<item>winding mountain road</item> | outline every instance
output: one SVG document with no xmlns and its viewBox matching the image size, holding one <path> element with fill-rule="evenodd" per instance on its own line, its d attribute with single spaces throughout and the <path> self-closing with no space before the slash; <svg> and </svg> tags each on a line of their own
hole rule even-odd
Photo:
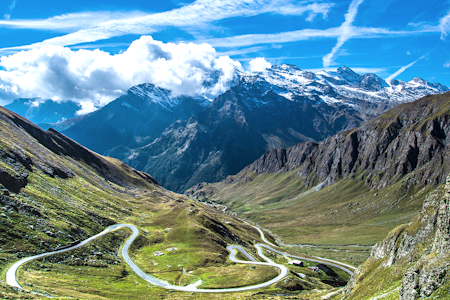
<svg viewBox="0 0 450 300">
<path fill-rule="evenodd" d="M 337 261 L 329 259 L 319 257 L 315 257 L 315 259 L 308 258 L 289 254 L 276 250 L 269 246 L 263 244 L 259 244 L 263 247 L 269 250 L 284 256 L 290 257 L 303 260 L 320 263 L 325 263 L 328 265 L 336 267 L 346 272 L 351 275 L 353 275 L 353 270 L 354 272 L 357 268 L 354 267 L 350 265 Z M 261 239 L 267 244 L 272 245 L 270 246 L 278 247 L 266 239 L 264 234 L 262 230 L 256 226 L 250 224 L 250 223 L 243 221 L 247 224 L 255 228 L 260 234 Z"/>
<path fill-rule="evenodd" d="M 21 259 L 12 265 L 6 272 L 6 283 L 11 286 L 15 287 L 19 289 L 23 289 L 17 281 L 17 270 L 24 264 L 33 260 L 56 254 L 73 250 L 83 246 L 91 241 L 112 231 L 124 227 L 132 230 L 132 235 L 126 241 L 121 252 L 125 261 L 138 276 L 150 283 L 167 289 L 180 291 L 210 293 L 235 292 L 245 291 L 257 289 L 269 286 L 284 278 L 288 274 L 289 270 L 285 266 L 274 262 L 263 254 L 263 248 L 264 248 L 282 255 L 316 262 L 324 262 L 320 260 L 314 260 L 296 256 L 281 252 L 271 247 L 272 246 L 277 247 L 266 239 L 263 232 L 257 227 L 249 224 L 258 230 L 263 241 L 271 246 L 264 244 L 254 244 L 258 254 L 265 262 L 259 262 L 243 248 L 237 245 L 231 245 L 226 248 L 230 252 L 229 259 L 234 262 L 243 264 L 264 265 L 278 268 L 280 271 L 279 275 L 268 281 L 258 284 L 249 286 L 232 288 L 208 289 L 197 288 L 202 282 L 201 280 L 193 284 L 185 286 L 181 286 L 173 285 L 165 281 L 156 278 L 142 271 L 132 260 L 129 256 L 129 248 L 140 232 L 138 228 L 130 224 L 115 224 L 107 228 L 98 234 L 87 239 L 73 246 L 63 249 L 45 253 Z M 343 267 L 341 263 L 337 262 L 326 264 L 337 267 L 351 274 L 351 271 Z M 250 260 L 247 261 L 236 259 L 237 251 L 239 251 Z M 353 269 L 355 268 L 348 266 Z"/>
</svg>

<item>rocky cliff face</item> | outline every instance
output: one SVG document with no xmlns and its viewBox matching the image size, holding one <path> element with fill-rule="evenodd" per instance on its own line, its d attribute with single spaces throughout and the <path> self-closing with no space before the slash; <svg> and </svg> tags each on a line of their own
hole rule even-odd
<svg viewBox="0 0 450 300">
<path fill-rule="evenodd" d="M 400 299 L 415 299 L 433 296 L 438 299 L 442 295 L 448 296 L 448 289 L 450 281 L 450 175 L 446 181 L 445 188 L 427 196 L 420 214 L 416 216 L 411 223 L 399 227 L 392 231 L 386 239 L 374 246 L 368 261 L 359 268 L 350 281 L 344 292 L 345 298 L 360 299 L 360 297 L 371 295 L 367 291 L 370 283 L 384 271 L 393 274 L 391 280 L 384 278 L 378 285 L 384 289 L 390 289 L 392 294 L 398 292 Z"/>
<path fill-rule="evenodd" d="M 450 155 L 448 146 L 450 141 L 450 93 L 440 95 L 428 96 L 414 102 L 400 105 L 382 115 L 363 126 L 354 130 L 341 132 L 319 143 L 308 142 L 299 144 L 287 149 L 274 149 L 267 152 L 259 159 L 242 170 L 238 175 L 227 178 L 228 183 L 247 181 L 251 172 L 257 174 L 283 172 L 294 172 L 303 178 L 305 185 L 309 187 L 321 183 L 326 186 L 331 185 L 344 178 L 353 177 L 360 172 L 364 173 L 363 179 L 370 188 L 380 189 L 391 185 L 407 174 L 411 174 L 411 183 L 415 185 L 442 184 L 450 170 Z"/>
</svg>

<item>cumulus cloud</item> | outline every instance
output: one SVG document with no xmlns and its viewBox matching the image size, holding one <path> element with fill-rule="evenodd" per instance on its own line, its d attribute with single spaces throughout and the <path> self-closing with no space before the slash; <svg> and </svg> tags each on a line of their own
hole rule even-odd
<svg viewBox="0 0 450 300">
<path fill-rule="evenodd" d="M 261 57 L 257 57 L 249 62 L 250 70 L 252 72 L 261 72 L 268 68 L 269 68 L 272 66 L 265 58 Z"/>
<path fill-rule="evenodd" d="M 450 9 L 445 16 L 440 19 L 439 26 L 441 33 L 441 40 L 444 40 L 450 30 Z"/>
<path fill-rule="evenodd" d="M 171 90 L 173 95 L 201 95 L 213 97 L 227 90 L 234 78 L 236 69 L 242 70 L 240 63 L 232 60 L 227 56 L 219 56 L 213 47 L 207 44 L 180 43 L 176 44 L 157 41 L 149 36 L 144 36 L 132 43 L 125 52 L 113 55 L 104 51 L 83 49 L 75 51 L 65 47 L 48 45 L 40 48 L 20 52 L 0 58 L 0 88 L 0 97 L 4 100 L 11 100 L 18 97 L 35 97 L 50 98 L 56 100 L 74 100 L 81 103 L 85 111 L 92 110 L 109 102 L 122 94 L 133 85 L 144 83 L 151 83 Z"/>
<path fill-rule="evenodd" d="M 331 52 L 323 57 L 323 67 L 329 67 L 333 62 L 334 57 L 338 51 L 343 45 L 347 41 L 355 35 L 352 24 L 354 21 L 358 12 L 359 7 L 364 0 L 353 0 L 351 3 L 347 12 L 345 15 L 345 21 L 341 24 L 340 29 L 341 33 L 336 44 L 333 48 Z"/>
<path fill-rule="evenodd" d="M 445 62 L 444 67 L 449 68 L 450 68 L 450 61 L 446 63 Z"/>
<path fill-rule="evenodd" d="M 394 73 L 385 79 L 388 82 L 392 80 L 402 73 L 407 69 L 411 67 L 416 63 L 425 57 L 426 56 L 423 56 L 418 59 L 405 66 L 403 66 L 398 70 Z"/>
</svg>

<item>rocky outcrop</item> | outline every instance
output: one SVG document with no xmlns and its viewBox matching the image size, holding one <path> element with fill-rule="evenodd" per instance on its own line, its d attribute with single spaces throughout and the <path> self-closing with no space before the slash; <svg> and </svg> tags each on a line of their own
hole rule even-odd
<svg viewBox="0 0 450 300">
<path fill-rule="evenodd" d="M 444 191 L 438 191 L 427 196 L 420 214 L 416 216 L 412 222 L 407 225 L 403 225 L 392 231 L 386 239 L 374 246 L 369 260 L 358 269 L 353 276 L 345 290 L 346 296 L 353 299 L 360 288 L 369 282 L 368 274 L 379 272 L 386 268 L 393 274 L 401 272 L 399 292 L 400 299 L 408 300 L 429 297 L 433 295 L 444 283 L 449 281 L 450 276 L 450 175 L 446 181 Z"/>
<path fill-rule="evenodd" d="M 370 188 L 380 189 L 388 186 L 396 182 L 409 173 L 411 182 L 415 185 L 435 185 L 444 182 L 446 177 L 450 170 L 450 155 L 448 146 L 450 142 L 450 93 L 440 95 L 428 96 L 411 103 L 400 105 L 382 115 L 363 126 L 354 130 L 341 132 L 319 143 L 308 142 L 299 144 L 287 149 L 270 150 L 235 176 L 229 177 L 228 182 L 239 182 L 246 181 L 250 173 L 260 174 L 282 172 L 294 172 L 303 178 L 306 186 L 310 187 L 322 182 L 326 185 L 331 185 L 344 178 L 353 177 L 360 172 L 364 173 L 363 179 Z"/>
</svg>

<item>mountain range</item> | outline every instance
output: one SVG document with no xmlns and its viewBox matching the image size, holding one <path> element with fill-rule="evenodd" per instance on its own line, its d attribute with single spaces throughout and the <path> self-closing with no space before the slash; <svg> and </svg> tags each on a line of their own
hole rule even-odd
<svg viewBox="0 0 450 300">
<path fill-rule="evenodd" d="M 290 265 L 284 256 L 271 251 L 265 251 L 270 258 L 289 266 L 290 273 L 275 285 L 258 291 L 219 295 L 224 298 L 266 298 L 283 299 L 290 296 L 312 299 L 390 299 L 447 298 L 450 279 L 449 249 L 450 135 L 450 93 L 446 87 L 416 79 L 409 82 L 392 81 L 388 83 L 372 74 L 359 75 L 344 67 L 334 72 L 309 72 L 284 64 L 257 74 L 237 74 L 236 82 L 229 90 L 212 101 L 204 98 L 172 97 L 170 91 L 148 84 L 132 87 L 128 93 L 96 112 L 57 123 L 56 127 L 82 138 L 92 133 L 85 142 L 104 147 L 103 151 L 146 170 L 154 170 L 164 185 L 180 190 L 197 183 L 185 193 L 191 199 L 164 189 L 149 173 L 136 170 L 115 158 L 99 155 L 53 129 L 43 130 L 24 118 L 4 108 L 0 108 L 0 270 L 4 272 L 18 258 L 58 249 L 94 235 L 110 224 L 125 222 L 135 224 L 141 232 L 132 246 L 133 258 L 143 270 L 176 285 L 200 284 L 207 288 L 249 285 L 278 274 L 269 267 L 229 264 L 226 245 L 239 244 L 251 253 L 244 260 L 257 255 L 252 246 L 258 241 L 283 244 L 290 249 L 320 248 L 322 244 L 341 254 L 346 264 L 357 265 L 354 254 L 375 243 L 368 260 L 357 269 L 344 289 L 333 289 L 333 278 L 348 278 L 329 269 L 322 274 L 310 268 Z M 198 298 L 199 296 L 153 288 L 130 272 L 118 254 L 129 231 L 121 229 L 71 253 L 29 263 L 18 272 L 30 293 L 15 290 L 0 281 L 0 298 L 39 298 L 43 293 L 81 298 L 143 299 L 149 298 Z M 253 226 L 235 217 L 235 213 L 270 230 L 269 242 Z M 415 95 L 426 95 L 415 101 Z"/>
<path fill-rule="evenodd" d="M 221 182 L 211 184 L 201 183 L 186 191 L 187 195 L 205 201 L 217 202 L 271 230 L 273 234 L 281 235 L 284 241 L 292 243 L 315 244 L 340 244 L 344 239 L 346 244 L 361 244 L 370 245 L 378 241 L 393 228 L 419 212 L 425 197 L 430 191 L 443 184 L 450 171 L 450 153 L 448 148 L 450 133 L 450 92 L 428 96 L 412 102 L 401 104 L 358 128 L 341 132 L 326 139 L 319 143 L 311 142 L 300 143 L 287 149 L 271 149 L 235 175 L 229 176 Z"/>
<path fill-rule="evenodd" d="M 113 101 L 104 107 L 90 114 L 55 124 L 54 128 L 94 151 L 120 159 L 138 170 L 149 172 L 166 188 L 181 192 L 198 183 L 219 181 L 231 174 L 235 174 L 270 149 L 285 148 L 304 141 L 318 142 L 341 131 L 358 127 L 389 109 L 400 103 L 412 101 L 426 95 L 440 93 L 450 90 L 443 85 L 430 83 L 419 78 L 415 78 L 408 82 L 394 80 L 388 83 L 374 74 L 359 75 L 347 67 L 341 67 L 335 72 L 320 71 L 315 73 L 303 70 L 291 65 L 272 66 L 262 72 L 250 74 L 237 72 L 235 81 L 228 91 L 212 100 L 182 96 L 172 97 L 170 91 L 148 84 L 132 87 L 127 94 Z"/>
</svg>

